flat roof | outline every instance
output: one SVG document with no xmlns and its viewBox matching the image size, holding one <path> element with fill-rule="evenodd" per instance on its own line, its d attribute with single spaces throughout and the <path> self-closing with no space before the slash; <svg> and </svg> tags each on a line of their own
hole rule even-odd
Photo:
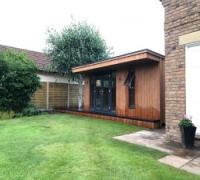
<svg viewBox="0 0 200 180">
<path fill-rule="evenodd" d="M 127 64 L 132 62 L 147 61 L 151 61 L 158 62 L 162 60 L 164 60 L 165 56 L 155 52 L 148 49 L 144 49 L 144 50 L 137 51 L 121 55 L 99 61 L 94 63 L 84 65 L 72 68 L 72 72 L 75 73 L 85 73 L 93 70 L 97 70 L 103 68 L 107 68 L 112 67 L 118 65 Z"/>
</svg>

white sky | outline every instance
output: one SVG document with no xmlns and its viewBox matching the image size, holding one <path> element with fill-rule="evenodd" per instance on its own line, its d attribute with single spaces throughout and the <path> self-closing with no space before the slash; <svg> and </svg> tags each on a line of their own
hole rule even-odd
<svg viewBox="0 0 200 180">
<path fill-rule="evenodd" d="M 72 15 L 77 21 L 86 20 L 90 24 L 95 25 L 109 46 L 112 46 L 115 54 L 117 55 L 146 48 L 151 49 L 160 53 L 164 53 L 164 10 L 159 0 L 0 0 L 0 44 L 33 50 L 42 51 L 45 47 L 46 32 L 48 27 L 53 27 L 59 30 L 70 23 Z"/>
</svg>

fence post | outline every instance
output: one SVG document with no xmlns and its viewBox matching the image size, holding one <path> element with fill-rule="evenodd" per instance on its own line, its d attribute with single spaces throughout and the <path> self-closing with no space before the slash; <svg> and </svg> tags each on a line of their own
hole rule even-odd
<svg viewBox="0 0 200 180">
<path fill-rule="evenodd" d="M 48 111 L 49 107 L 49 82 L 47 82 L 47 86 L 46 99 L 46 108 Z"/>
<path fill-rule="evenodd" d="M 69 110 L 70 104 L 70 87 L 69 86 L 70 84 L 68 82 L 68 90 L 67 94 L 68 92 L 67 101 L 67 107 Z"/>
</svg>

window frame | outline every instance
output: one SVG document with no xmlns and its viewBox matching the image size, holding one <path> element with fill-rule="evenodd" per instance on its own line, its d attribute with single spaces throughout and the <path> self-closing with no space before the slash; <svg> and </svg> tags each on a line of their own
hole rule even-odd
<svg viewBox="0 0 200 180">
<path fill-rule="evenodd" d="M 135 70 L 133 69 L 131 70 L 129 70 L 127 77 L 124 84 L 127 86 L 128 86 L 128 105 L 129 109 L 135 109 Z"/>
</svg>

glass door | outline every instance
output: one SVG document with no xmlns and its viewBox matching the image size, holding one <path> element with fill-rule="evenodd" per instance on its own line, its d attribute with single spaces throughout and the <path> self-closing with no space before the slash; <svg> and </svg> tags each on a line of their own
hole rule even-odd
<svg viewBox="0 0 200 180">
<path fill-rule="evenodd" d="M 96 111 L 97 110 L 101 110 L 102 108 L 102 80 L 99 78 L 97 78 L 95 82 L 95 95 L 94 100 L 95 104 L 94 102 L 95 106 Z"/>
<path fill-rule="evenodd" d="M 105 111 L 110 111 L 110 105 L 109 100 L 110 94 L 109 79 L 105 79 L 103 80 L 102 93 L 102 102 L 103 100 L 102 106 L 102 110 Z"/>
<path fill-rule="evenodd" d="M 115 80 L 115 73 L 113 76 L 113 73 L 108 73 L 110 74 L 100 75 L 96 75 L 92 77 L 91 86 L 91 100 L 92 108 L 91 106 L 92 111 L 96 112 L 109 113 L 113 113 L 115 110 L 116 93 Z"/>
</svg>

